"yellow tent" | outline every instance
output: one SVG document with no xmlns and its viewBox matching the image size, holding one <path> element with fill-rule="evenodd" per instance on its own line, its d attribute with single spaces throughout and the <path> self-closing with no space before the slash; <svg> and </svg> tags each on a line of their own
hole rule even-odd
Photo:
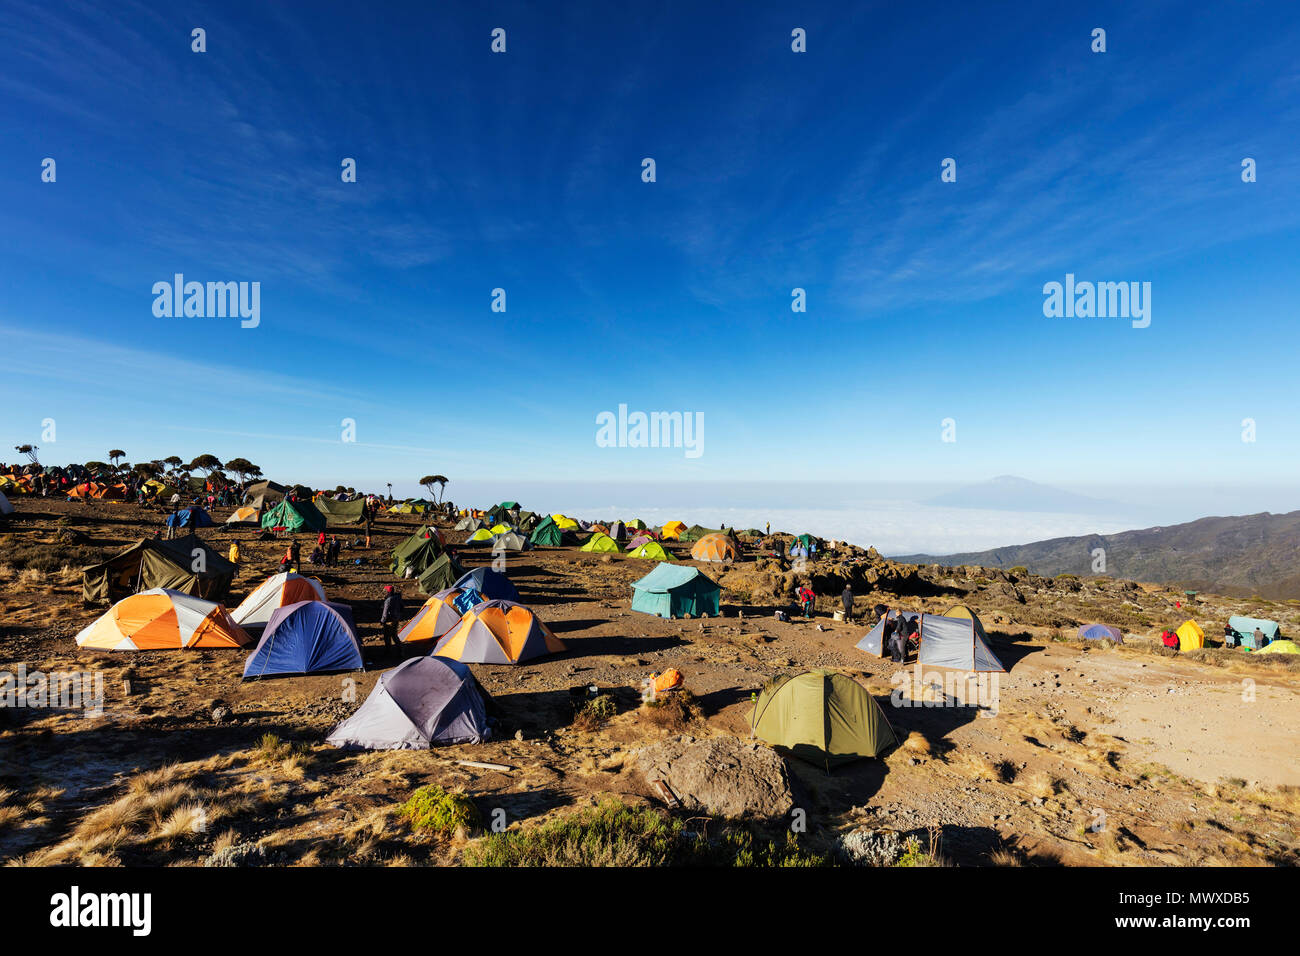
<svg viewBox="0 0 1300 956">
<path fill-rule="evenodd" d="M 1205 644 L 1205 634 L 1201 627 L 1193 620 L 1189 619 L 1177 628 L 1176 632 L 1180 642 L 1180 651 L 1185 651 L 1203 648 Z"/>
<path fill-rule="evenodd" d="M 499 523 L 490 529 L 490 534 L 494 535 L 498 534 L 507 533 L 513 530 L 509 525 L 503 523 Z"/>
<path fill-rule="evenodd" d="M 554 519 L 557 526 L 563 530 L 573 530 L 578 528 L 578 523 L 574 519 L 561 515 Z"/>
<path fill-rule="evenodd" d="M 677 538 L 689 527 L 683 522 L 679 520 L 671 521 L 664 525 L 661 534 L 662 539 Z"/>
<path fill-rule="evenodd" d="M 1255 653 L 1264 654 L 1286 654 L 1295 655 L 1300 654 L 1300 649 L 1294 641 L 1287 639 L 1277 639 Z"/>
</svg>

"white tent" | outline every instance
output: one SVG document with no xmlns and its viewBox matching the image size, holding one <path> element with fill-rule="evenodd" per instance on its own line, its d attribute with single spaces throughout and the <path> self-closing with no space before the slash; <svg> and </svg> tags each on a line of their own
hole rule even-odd
<svg viewBox="0 0 1300 956">
<path fill-rule="evenodd" d="M 948 617 L 932 614 L 908 614 L 908 618 L 919 617 L 920 648 L 917 662 L 924 668 L 931 667 L 976 672 L 1005 672 L 1005 668 L 987 645 L 987 639 L 978 620 L 962 617 Z M 878 656 L 884 656 L 889 650 L 884 646 L 883 633 L 885 620 L 896 619 L 901 612 L 890 610 L 885 618 L 876 624 L 856 645 L 857 649 Z"/>
</svg>

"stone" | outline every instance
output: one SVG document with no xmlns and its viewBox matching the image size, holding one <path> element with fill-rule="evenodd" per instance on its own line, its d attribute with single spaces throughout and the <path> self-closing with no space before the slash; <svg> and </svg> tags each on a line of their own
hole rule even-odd
<svg viewBox="0 0 1300 956">
<path fill-rule="evenodd" d="M 652 787 L 662 780 L 685 809 L 726 818 L 772 820 L 787 816 L 794 807 L 789 775 L 783 758 L 767 746 L 727 735 L 700 739 L 687 735 L 677 735 L 637 752 L 633 766 Z"/>
</svg>

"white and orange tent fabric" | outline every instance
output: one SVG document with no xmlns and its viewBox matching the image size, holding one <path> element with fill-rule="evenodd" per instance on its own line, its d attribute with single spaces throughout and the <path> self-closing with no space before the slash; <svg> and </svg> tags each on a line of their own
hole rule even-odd
<svg viewBox="0 0 1300 956">
<path fill-rule="evenodd" d="M 265 626 L 276 609 L 303 601 L 326 601 L 325 589 L 317 579 L 291 572 L 280 572 L 272 575 L 245 598 L 231 614 L 232 619 L 242 627 L 258 627 Z"/>
<path fill-rule="evenodd" d="M 258 509 L 250 506 L 242 506 L 235 509 L 225 522 L 227 524 L 250 523 L 256 524 L 260 521 Z"/>
<path fill-rule="evenodd" d="M 251 637 L 234 621 L 223 606 L 182 592 L 165 589 L 153 589 L 134 594 L 118 602 L 75 637 L 78 647 L 96 650 L 137 650 L 211 648 L 239 648 L 253 643 Z"/>
<path fill-rule="evenodd" d="M 431 655 L 469 663 L 516 664 L 537 657 L 566 650 L 565 646 L 527 606 L 509 601 L 495 600 L 478 604 L 464 615 L 459 626 L 450 631 L 435 647 Z"/>
<path fill-rule="evenodd" d="M 738 551 L 732 539 L 726 535 L 719 533 L 711 533 L 702 537 L 692 546 L 691 553 L 692 560 L 716 563 L 727 563 L 734 562 L 738 557 Z"/>
<path fill-rule="evenodd" d="M 431 595 L 415 616 L 398 634 L 399 642 L 417 645 L 440 639 L 459 624 L 462 618 L 462 611 L 456 607 L 455 600 L 464 592 L 463 588 L 452 587 Z"/>
</svg>

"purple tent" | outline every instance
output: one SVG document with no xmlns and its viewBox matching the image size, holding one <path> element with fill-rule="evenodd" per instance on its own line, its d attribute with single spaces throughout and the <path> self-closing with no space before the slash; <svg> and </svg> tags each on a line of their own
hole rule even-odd
<svg viewBox="0 0 1300 956">
<path fill-rule="evenodd" d="M 425 749 L 437 744 L 481 743 L 490 737 L 483 695 L 469 668 L 460 662 L 434 657 L 415 657 L 380 675 L 374 689 L 357 711 L 334 729 L 325 742 L 337 747 L 367 749 Z"/>
<path fill-rule="evenodd" d="M 1081 625 L 1077 632 L 1079 638 L 1089 640 L 1110 640 L 1116 643 L 1123 643 L 1123 636 L 1121 631 L 1115 627 L 1103 624 Z"/>
</svg>

